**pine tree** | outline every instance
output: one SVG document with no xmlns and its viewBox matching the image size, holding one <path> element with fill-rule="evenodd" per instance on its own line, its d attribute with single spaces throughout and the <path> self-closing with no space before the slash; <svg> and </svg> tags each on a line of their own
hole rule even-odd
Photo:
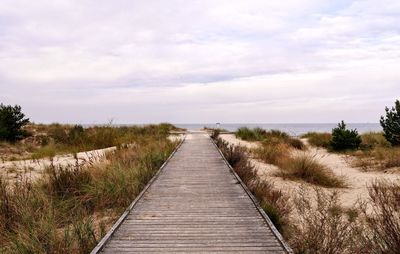
<svg viewBox="0 0 400 254">
<path fill-rule="evenodd" d="M 23 126 L 29 123 L 29 119 L 24 117 L 26 116 L 21 112 L 21 107 L 17 105 L 14 106 L 8 105 L 7 106 L 1 103 L 0 106 L 0 140 L 4 140 L 13 142 L 21 138 L 27 134 L 26 132 L 22 130 Z"/>
<path fill-rule="evenodd" d="M 332 131 L 332 139 L 330 144 L 331 146 L 334 150 L 338 150 L 355 149 L 359 147 L 361 143 L 361 138 L 358 134 L 357 130 L 355 129 L 351 129 L 353 130 L 346 129 L 346 125 L 343 120 L 342 122 L 338 124 L 338 127 L 334 128 Z"/>
<path fill-rule="evenodd" d="M 390 109 L 387 107 L 385 108 L 386 114 L 386 118 L 385 116 L 381 116 L 380 123 L 383 129 L 385 138 L 393 145 L 400 145 L 400 101 L 396 99 L 395 104 L 395 106 Z"/>
</svg>

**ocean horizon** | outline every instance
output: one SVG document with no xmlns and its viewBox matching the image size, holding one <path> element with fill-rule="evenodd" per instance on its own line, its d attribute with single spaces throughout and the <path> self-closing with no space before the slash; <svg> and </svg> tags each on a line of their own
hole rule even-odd
<svg viewBox="0 0 400 254">
<path fill-rule="evenodd" d="M 241 127 L 245 127 L 252 128 L 259 127 L 268 130 L 275 129 L 280 130 L 286 132 L 291 135 L 296 136 L 301 135 L 308 132 L 331 132 L 339 123 L 222 123 L 218 124 L 202 123 L 193 123 L 189 124 L 183 123 L 174 123 L 174 125 L 178 127 L 183 128 L 190 130 L 199 130 L 205 127 L 212 128 L 219 128 L 234 132 Z M 351 129 L 357 129 L 358 133 L 375 132 L 379 132 L 383 130 L 379 123 L 346 123 L 347 127 Z"/>
</svg>

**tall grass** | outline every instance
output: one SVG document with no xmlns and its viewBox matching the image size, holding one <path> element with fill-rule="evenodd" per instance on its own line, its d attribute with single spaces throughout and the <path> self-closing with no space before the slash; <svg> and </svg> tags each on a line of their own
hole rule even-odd
<svg viewBox="0 0 400 254">
<path fill-rule="evenodd" d="M 384 170 L 395 167 L 400 167 L 400 148 L 396 147 L 392 147 L 388 141 L 384 138 L 383 133 L 377 132 L 369 132 L 361 135 L 362 142 L 361 146 L 362 150 L 350 153 L 354 158 L 353 162 L 353 166 L 359 167 L 364 170 Z"/>
<path fill-rule="evenodd" d="M 311 193 L 301 189 L 294 197 L 294 203 L 296 218 L 293 222 L 291 229 L 292 233 L 289 242 L 296 253 L 314 253 L 318 254 L 329 253 L 336 254 L 349 253 L 366 253 L 360 240 L 360 233 L 361 229 L 358 219 L 358 212 L 353 210 L 344 209 L 340 204 L 339 200 L 339 196 L 337 192 L 326 192 L 321 189 L 316 188 Z"/>
<path fill-rule="evenodd" d="M 34 183 L 27 180 L 21 180 L 12 184 L 0 178 L 0 253 L 88 253 L 96 244 L 105 232 L 106 228 L 129 204 L 139 193 L 156 172 L 175 147 L 176 143 L 170 142 L 162 132 L 144 131 L 134 137 L 134 145 L 127 148 L 118 149 L 112 154 L 107 155 L 107 159 L 104 163 L 91 165 L 83 168 L 78 166 L 60 167 L 52 167 L 48 168 L 43 178 Z"/>
<path fill-rule="evenodd" d="M 366 228 L 365 228 L 363 236 L 364 243 L 369 244 L 375 253 L 397 253 L 400 249 L 400 182 L 390 182 L 380 180 L 382 181 L 375 181 L 369 188 L 370 201 L 363 206 L 362 210 L 365 217 Z"/>
<path fill-rule="evenodd" d="M 96 126 L 85 128 L 79 125 L 70 125 L 52 124 L 48 125 L 38 124 L 31 124 L 26 128 L 34 135 L 14 144 L 0 144 L 0 152 L 5 159 L 39 159 L 65 153 L 74 153 L 91 150 L 104 148 L 114 146 L 121 146 L 132 143 L 134 139 L 137 135 L 151 135 L 166 136 L 172 131 L 179 131 L 184 130 L 167 123 L 163 123 L 156 125 L 134 126 L 121 126 L 119 127 L 110 125 Z"/>
<path fill-rule="evenodd" d="M 345 187 L 346 185 L 342 178 L 335 176 L 333 172 L 325 166 L 321 164 L 312 156 L 304 154 L 295 156 L 291 156 L 290 146 L 284 143 L 276 142 L 277 143 L 263 142 L 260 147 L 253 149 L 252 151 L 256 158 L 260 159 L 266 163 L 278 166 L 282 170 L 276 175 L 283 177 L 293 179 L 298 179 L 313 184 L 325 187 Z"/>
<path fill-rule="evenodd" d="M 263 129 L 258 127 L 251 129 L 247 127 L 241 127 L 236 131 L 235 136 L 243 140 L 250 141 L 260 141 L 270 143 L 283 143 L 297 149 L 302 150 L 306 148 L 301 140 L 297 139 L 298 138 L 291 137 L 286 133 L 279 130 L 271 130 L 267 131 Z"/>
<path fill-rule="evenodd" d="M 383 253 L 396 254 L 400 248 L 400 182 L 385 182 L 379 181 L 371 184 L 369 193 L 370 199 L 365 202 L 350 208 L 346 208 L 341 205 L 339 194 L 336 190 L 332 191 L 316 186 L 312 191 L 302 188 L 290 197 L 278 190 L 268 181 L 259 179 L 251 163 L 244 163 L 248 155 L 244 149 L 236 148 L 217 138 L 216 142 L 227 159 L 255 196 L 259 201 L 261 206 L 289 243 L 295 253 L 301 254 L 308 253 L 324 254 Z M 313 164 L 312 158 L 300 158 L 300 168 L 309 168 L 308 164 Z"/>
<path fill-rule="evenodd" d="M 309 132 L 307 133 L 302 135 L 301 137 L 303 138 L 307 138 L 307 139 L 309 143 L 310 144 L 317 147 L 329 148 L 330 143 L 332 138 L 332 135 L 329 133 L 321 133 L 313 132 Z"/>
<path fill-rule="evenodd" d="M 290 157 L 283 161 L 279 165 L 282 170 L 278 175 L 286 178 L 295 179 L 299 179 L 312 184 L 318 185 L 323 187 L 334 188 L 341 188 L 346 187 L 345 181 L 341 178 L 337 176 L 325 166 L 319 163 L 313 156 L 309 155 L 300 155 L 298 156 Z"/>
<path fill-rule="evenodd" d="M 266 132 L 266 131 L 262 129 L 257 127 L 253 129 L 251 129 L 247 127 L 240 127 L 235 133 L 236 137 L 247 141 L 260 141 L 263 139 Z"/>
</svg>

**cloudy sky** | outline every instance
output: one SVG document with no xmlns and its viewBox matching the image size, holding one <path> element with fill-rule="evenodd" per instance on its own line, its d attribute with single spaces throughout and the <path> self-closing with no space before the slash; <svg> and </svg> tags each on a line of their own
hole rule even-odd
<svg viewBox="0 0 400 254">
<path fill-rule="evenodd" d="M 386 105 L 391 105 L 400 95 L 400 1 L 390 0 L 284 0 L 276 1 L 254 0 L 148 0 L 144 1 L 121 0 L 0 0 L 0 102 L 21 105 L 28 116 L 36 122 L 103 123 L 113 119 L 115 123 L 144 123 L 166 121 L 177 123 L 211 123 L 216 122 L 247 123 L 336 122 L 342 119 L 348 122 L 377 122 Z"/>
</svg>

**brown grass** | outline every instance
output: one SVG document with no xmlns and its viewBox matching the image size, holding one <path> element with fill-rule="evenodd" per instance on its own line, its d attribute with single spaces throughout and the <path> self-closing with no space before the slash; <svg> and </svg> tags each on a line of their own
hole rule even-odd
<svg viewBox="0 0 400 254">
<path fill-rule="evenodd" d="M 313 132 L 309 132 L 307 133 L 302 135 L 301 137 L 303 138 L 307 138 L 310 145 L 312 145 L 318 147 L 329 148 L 330 142 L 332 138 L 332 135 L 329 133 L 321 133 Z"/>
<path fill-rule="evenodd" d="M 300 156 L 290 157 L 285 160 L 281 162 L 280 167 L 283 170 L 277 175 L 285 178 L 294 179 L 299 179 L 312 184 L 318 185 L 323 187 L 334 188 L 340 188 L 347 187 L 343 179 L 334 175 L 334 173 L 325 166 L 319 163 L 313 156 L 307 155 L 298 155 Z"/>
<path fill-rule="evenodd" d="M 400 249 L 400 182 L 375 181 L 370 187 L 369 190 L 370 201 L 361 208 L 365 216 L 366 227 L 363 236 L 364 243 L 369 245 L 373 249 L 375 253 L 397 253 Z"/>
<path fill-rule="evenodd" d="M 100 240 L 106 229 L 106 223 L 116 218 L 138 194 L 155 173 L 172 151 L 176 144 L 169 141 L 166 136 L 156 132 L 136 134 L 134 145 L 127 148 L 122 148 L 109 155 L 107 163 L 90 165 L 84 168 L 78 167 L 51 167 L 45 172 L 45 177 L 34 183 L 25 179 L 21 179 L 13 184 L 0 178 L 0 253 L 88 253 L 96 244 Z"/>
<path fill-rule="evenodd" d="M 291 237 L 289 241 L 295 253 L 333 253 L 369 253 L 367 252 L 358 252 L 362 247 L 359 240 L 360 232 L 359 224 L 357 219 L 358 215 L 357 211 L 343 209 L 340 204 L 339 197 L 337 192 L 326 192 L 321 189 L 316 188 L 313 192 L 300 191 L 294 198 L 296 219 L 294 220 L 291 228 L 292 232 Z"/>
<path fill-rule="evenodd" d="M 269 164 L 278 165 L 276 166 L 282 165 L 283 161 L 287 160 L 290 155 L 290 148 L 287 144 L 283 143 L 271 143 L 263 142 L 261 146 L 252 150 L 252 152 L 255 156 L 257 158 Z"/>
<path fill-rule="evenodd" d="M 269 142 L 263 142 L 261 146 L 252 150 L 255 157 L 269 164 L 277 165 L 281 170 L 278 176 L 291 179 L 298 179 L 313 184 L 325 187 L 337 187 L 341 188 L 346 186 L 344 180 L 334 175 L 332 171 L 325 166 L 319 163 L 313 156 L 305 155 L 292 156 L 290 146 L 284 143 L 276 142 L 275 143 Z"/>
<path fill-rule="evenodd" d="M 310 192 L 308 188 L 301 189 L 289 198 L 270 183 L 259 179 L 251 164 L 241 163 L 248 155 L 245 149 L 234 150 L 234 148 L 226 149 L 228 144 L 220 140 L 219 144 L 223 151 L 233 151 L 225 154 L 228 158 L 230 154 L 236 159 L 230 159 L 231 162 L 235 162 L 233 166 L 238 175 L 246 179 L 246 183 L 276 227 L 283 233 L 295 253 L 338 254 L 367 253 L 387 253 L 392 254 L 397 253 L 400 248 L 400 183 L 378 182 L 371 185 L 369 194 L 370 200 L 362 204 L 357 205 L 351 208 L 345 208 L 341 206 L 338 192 L 316 187 Z M 314 165 L 312 158 L 306 157 L 298 160 L 301 169 L 319 167 Z"/>
</svg>

